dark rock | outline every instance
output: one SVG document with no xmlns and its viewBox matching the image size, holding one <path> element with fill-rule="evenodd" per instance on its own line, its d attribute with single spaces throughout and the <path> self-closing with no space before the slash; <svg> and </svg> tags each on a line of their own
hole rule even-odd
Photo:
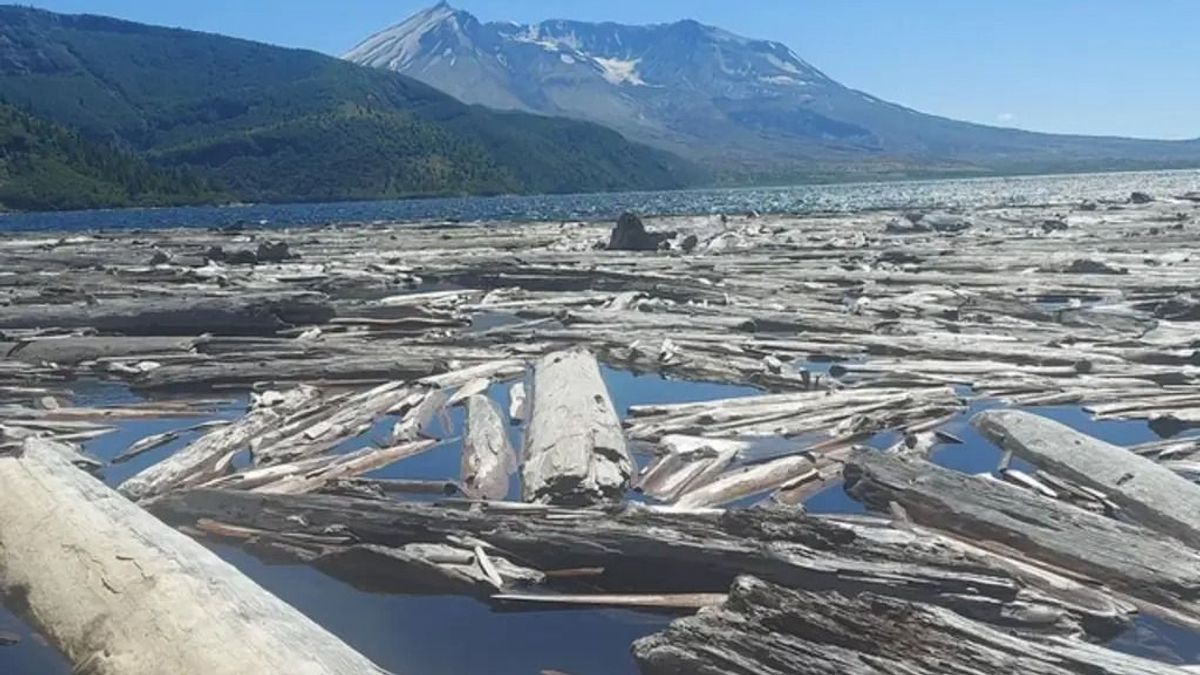
<svg viewBox="0 0 1200 675">
<path fill-rule="evenodd" d="M 1129 201 L 1133 204 L 1141 205 L 1150 203 L 1154 201 L 1154 197 L 1147 193 L 1138 191 L 1140 192 L 1133 192 L 1130 196 Z"/>
<path fill-rule="evenodd" d="M 283 262 L 300 257 L 291 253 L 288 243 L 283 241 L 267 241 L 259 244 L 256 255 L 258 261 L 263 262 Z"/>
<path fill-rule="evenodd" d="M 1098 205 L 1096 202 L 1089 200 L 1084 200 L 1079 206 L 1080 211 L 1095 211 L 1098 209 Z"/>
<path fill-rule="evenodd" d="M 685 253 L 691 253 L 696 249 L 699 243 L 698 237 L 694 234 L 690 234 L 683 238 L 679 245 L 681 250 Z"/>
<path fill-rule="evenodd" d="M 170 256 L 161 250 L 156 250 L 152 256 L 149 262 L 150 265 L 160 265 L 170 263 Z"/>
<path fill-rule="evenodd" d="M 621 215 L 611 235 L 607 250 L 614 251 L 657 251 L 668 240 L 674 236 L 673 234 L 648 232 L 640 218 L 631 212 Z"/>
<path fill-rule="evenodd" d="M 221 246 L 211 246 L 205 254 L 205 259 L 212 261 L 221 262 L 226 260 L 227 254 Z"/>
<path fill-rule="evenodd" d="M 1068 229 L 1068 224 L 1064 221 L 1060 219 L 1047 219 L 1042 221 L 1041 227 L 1045 233 L 1049 233 L 1057 231 L 1063 231 Z"/>
<path fill-rule="evenodd" d="M 246 250 L 237 250 L 228 253 L 225 258 L 225 262 L 230 265 L 255 265 L 258 261 L 258 257 L 254 251 Z"/>
<path fill-rule="evenodd" d="M 20 643 L 20 636 L 9 632 L 0 631 L 0 647 L 4 647 L 13 646 Z"/>
<path fill-rule="evenodd" d="M 1084 274 L 1109 274 L 1114 275 L 1127 274 L 1128 270 L 1124 268 L 1117 268 L 1100 261 L 1088 259 L 1076 259 L 1068 266 L 1063 271 L 1067 273 Z"/>
<path fill-rule="evenodd" d="M 1179 196 L 1181 199 L 1193 202 L 1200 203 L 1200 191 L 1191 191 Z"/>
</svg>

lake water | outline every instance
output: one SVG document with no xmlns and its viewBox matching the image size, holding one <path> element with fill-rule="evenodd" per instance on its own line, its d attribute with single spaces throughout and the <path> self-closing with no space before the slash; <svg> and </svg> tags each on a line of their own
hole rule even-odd
<svg viewBox="0 0 1200 675">
<path fill-rule="evenodd" d="M 496 220 L 507 221 L 612 219 L 626 210 L 646 215 L 732 214 L 752 212 L 800 214 L 898 208 L 940 208 L 1071 203 L 1083 200 L 1123 200 L 1136 190 L 1164 197 L 1200 190 L 1200 171 L 1171 171 L 820 185 L 784 187 L 597 194 L 433 199 L 396 201 L 121 210 L 0 215 L 0 230 L 84 230 L 121 228 L 206 227 L 235 225 L 308 226 L 341 223 Z"/>
<path fill-rule="evenodd" d="M 284 599 L 383 666 L 398 672 L 441 674 L 479 672 L 512 675 L 557 671 L 579 675 L 604 675 L 636 672 L 629 648 L 635 639 L 662 629 L 672 618 L 661 614 L 614 610 L 496 612 L 471 598 L 456 597 L 385 595 L 366 593 L 305 566 L 267 564 L 238 549 L 209 542 L 214 551 L 271 592 Z M 755 389 L 714 384 L 682 382 L 606 368 L 603 372 L 618 410 L 625 411 L 632 405 L 711 400 L 757 394 Z M 20 645 L 0 649 L 0 673 L 7 675 L 67 675 L 69 663 L 16 618 L 0 609 L 0 631 L 21 635 Z M 434 450 L 378 471 L 376 477 L 452 480 L 458 473 L 463 412 L 454 410 L 448 428 L 432 430 L 449 441 Z M 1194 659 L 1200 652 L 1200 642 L 1193 633 L 1147 618 L 1113 645 L 1118 648 L 1167 660 Z M 941 464 L 970 474 L 995 470 L 1001 453 L 966 424 L 971 414 L 998 404 L 980 401 L 943 428 L 962 439 L 964 444 L 942 446 L 935 458 Z M 1158 438 L 1144 422 L 1093 422 L 1077 407 L 1034 408 L 1033 410 L 1116 444 L 1128 445 Z M 192 418 L 121 423 L 119 431 L 88 443 L 87 451 L 100 458 L 109 460 L 134 441 L 149 434 L 189 427 L 199 420 Z M 125 387 L 116 384 L 81 383 L 74 398 L 77 405 L 114 405 L 138 400 Z M 186 435 L 170 445 L 104 471 L 105 482 L 115 485 L 187 443 L 195 434 Z M 860 505 L 845 495 L 840 486 L 833 486 L 810 498 L 805 505 L 813 512 L 842 513 L 863 511 Z M 236 394 L 214 408 L 212 419 L 233 419 L 245 408 L 246 398 Z M 385 435 L 393 420 L 382 420 L 376 429 L 339 447 L 342 452 L 365 446 L 374 435 Z M 507 406 L 507 387 L 495 386 L 489 393 L 501 406 Z M 895 441 L 895 434 L 881 434 L 869 444 L 881 448 Z M 521 429 L 513 427 L 511 440 L 519 445 Z"/>
</svg>

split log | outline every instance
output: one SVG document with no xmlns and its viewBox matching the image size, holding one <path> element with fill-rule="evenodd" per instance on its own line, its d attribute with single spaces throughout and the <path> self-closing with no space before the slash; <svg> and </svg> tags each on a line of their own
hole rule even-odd
<svg viewBox="0 0 1200 675">
<path fill-rule="evenodd" d="M 1019 411 L 988 411 L 975 416 L 971 423 L 997 445 L 1051 473 L 1099 491 L 1124 511 L 1129 518 L 1145 526 L 1175 537 L 1195 547 L 1200 547 L 1200 487 L 1167 468 L 1123 448 L 1109 444 L 1041 416 Z"/>
<path fill-rule="evenodd" d="M 516 469 L 517 460 L 508 438 L 506 426 L 495 403 L 484 395 L 473 395 L 467 401 L 466 434 L 463 443 L 461 466 L 461 482 L 464 493 L 469 497 L 480 499 L 501 500 L 508 496 L 510 477 Z"/>
<path fill-rule="evenodd" d="M 676 620 L 664 631 L 636 641 L 633 651 L 643 675 L 735 675 L 877 675 L 881 673 L 905 673 L 929 675 L 976 675 L 982 673 L 1018 673 L 1032 675 L 1185 675 L 1185 669 L 1116 652 L 1106 648 L 1067 638 L 1031 639 L 964 618 L 946 609 L 872 594 L 850 597 L 834 592 L 815 592 L 791 589 L 743 576 L 734 583 L 724 604 L 701 610 L 696 616 Z"/>
<path fill-rule="evenodd" d="M 768 491 L 790 483 L 797 484 L 807 478 L 815 480 L 820 476 L 813 462 L 806 456 L 787 456 L 756 465 L 738 468 L 717 477 L 710 483 L 684 493 L 676 500 L 675 505 L 685 508 L 720 506 L 748 496 Z"/>
<path fill-rule="evenodd" d="M 1017 561 L 926 531 L 893 528 L 885 521 L 862 519 L 851 522 L 808 516 L 791 509 L 755 509 L 717 513 L 706 511 L 665 512 L 634 506 L 610 513 L 528 504 L 471 504 L 468 508 L 311 495 L 278 495 L 201 489 L 168 494 L 150 505 L 156 514 L 184 527 L 206 520 L 266 532 L 285 541 L 290 537 L 327 536 L 328 532 L 352 531 L 357 544 L 401 547 L 408 544 L 482 540 L 510 558 L 542 570 L 604 568 L 604 577 L 591 580 L 606 592 L 721 593 L 738 574 L 751 573 L 773 582 L 817 590 L 873 591 L 947 606 L 989 622 L 1038 630 L 1073 631 L 1082 627 L 1093 634 L 1110 636 L 1127 622 L 1131 608 L 1104 593 L 1047 570 L 1030 573 Z M 658 575 L 647 570 L 670 570 Z"/>
<path fill-rule="evenodd" d="M 550 355 L 539 361 L 534 370 L 530 419 L 526 433 L 523 473 L 524 500 L 563 505 L 587 505 L 622 498 L 629 486 L 635 465 L 629 453 L 623 431 L 594 356 L 585 350 L 579 349 Z"/>
<path fill-rule="evenodd" d="M 993 480 L 958 473 L 919 459 L 864 451 L 855 456 L 845 469 L 847 492 L 872 508 L 886 513 L 893 502 L 902 507 L 916 524 L 951 532 L 972 540 L 998 543 L 1033 559 L 1090 577 L 1141 600 L 1144 607 L 1200 626 L 1200 552 L 1150 530 L 1117 521 Z"/>
<path fill-rule="evenodd" d="M 664 502 L 673 502 L 685 491 L 704 486 L 728 467 L 739 455 L 750 447 L 749 443 L 734 440 L 684 436 L 665 436 L 658 446 L 665 451 L 655 462 L 645 469 L 637 484 L 637 489 L 647 495 Z"/>
<path fill-rule="evenodd" d="M 83 672 L 101 675 L 155 675 L 166 672 L 223 675 L 253 673 L 353 675 L 385 672 L 287 604 L 263 590 L 229 564 L 183 534 L 175 532 L 98 481 L 77 470 L 44 440 L 27 441 L 20 457 L 0 457 L 0 587 L 10 599 L 17 598 L 28 618 Z"/>
<path fill-rule="evenodd" d="M 310 387 L 300 387 L 284 393 L 268 392 L 258 398 L 253 409 L 234 423 L 211 431 L 169 457 L 126 480 L 119 488 L 122 493 L 135 500 L 149 499 L 172 489 L 197 485 L 213 480 L 225 474 L 233 455 L 248 448 L 251 442 L 270 430 L 277 428 L 287 417 L 318 398 L 320 393 Z"/>
</svg>

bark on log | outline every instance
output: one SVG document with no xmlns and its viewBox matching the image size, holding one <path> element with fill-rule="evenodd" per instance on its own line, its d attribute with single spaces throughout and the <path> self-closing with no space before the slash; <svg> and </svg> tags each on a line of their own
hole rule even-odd
<svg viewBox="0 0 1200 675">
<path fill-rule="evenodd" d="M 997 445 L 1051 473 L 1100 491 L 1127 514 L 1129 518 L 1147 527 L 1175 537 L 1195 547 L 1200 547 L 1200 487 L 1164 467 L 1125 449 L 1078 432 L 1060 423 L 1029 413 L 1017 411 L 988 411 L 975 416 L 971 423 Z"/>
<path fill-rule="evenodd" d="M 526 436 L 523 472 L 523 492 L 525 501 L 577 506 L 594 504 L 623 497 L 635 470 L 622 428 L 594 356 L 585 350 L 577 349 L 547 356 L 536 365 L 533 377 L 532 404 Z"/>
<path fill-rule="evenodd" d="M 466 434 L 463 443 L 461 466 L 461 484 L 465 494 L 473 498 L 495 500 L 503 500 L 508 496 L 510 477 L 516 468 L 516 456 L 509 442 L 506 426 L 495 403 L 482 394 L 468 397 L 467 407 Z"/>
<path fill-rule="evenodd" d="M 271 595 L 201 545 L 171 529 L 70 464 L 47 441 L 28 440 L 20 457 L 0 457 L 0 588 L 76 666 L 76 671 L 104 675 L 157 675 L 163 673 L 318 675 L 381 673 L 385 672 L 284 602 Z"/>
<path fill-rule="evenodd" d="M 880 675 L 884 673 L 935 675 L 978 675 L 982 673 L 1019 673 L 1026 675 L 1184 675 L 1185 669 L 1123 654 L 1098 646 L 1067 638 L 1029 639 L 962 617 L 946 609 L 870 594 L 850 598 L 835 592 L 816 592 L 788 589 L 748 576 L 736 580 L 725 603 L 701 610 L 697 616 L 676 620 L 664 631 L 639 640 L 633 650 L 643 675 Z"/>
<path fill-rule="evenodd" d="M 1194 625 L 1200 625 L 1200 552 L 1150 530 L 1120 522 L 996 481 L 958 473 L 919 459 L 861 451 L 845 468 L 847 492 L 871 507 L 886 512 L 893 502 L 902 506 L 914 523 L 959 534 L 971 540 L 996 542 L 1042 562 L 1094 578 L 1143 601 L 1165 608 Z"/>
</svg>

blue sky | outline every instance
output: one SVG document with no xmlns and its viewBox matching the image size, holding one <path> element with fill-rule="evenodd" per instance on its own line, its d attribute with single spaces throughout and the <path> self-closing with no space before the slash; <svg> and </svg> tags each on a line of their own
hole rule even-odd
<svg viewBox="0 0 1200 675">
<path fill-rule="evenodd" d="M 486 20 L 534 21 L 551 18 L 647 23 L 693 18 L 749 36 L 784 41 L 809 62 L 845 84 L 924 111 L 972 121 L 1046 131 L 1170 138 L 1200 138 L 1200 0 L 735 0 L 460 0 L 451 3 Z M 423 0 L 32 0 L 32 4 L 56 11 L 107 14 L 138 21 L 184 27 L 339 54 L 364 37 L 434 2 Z"/>
</svg>

